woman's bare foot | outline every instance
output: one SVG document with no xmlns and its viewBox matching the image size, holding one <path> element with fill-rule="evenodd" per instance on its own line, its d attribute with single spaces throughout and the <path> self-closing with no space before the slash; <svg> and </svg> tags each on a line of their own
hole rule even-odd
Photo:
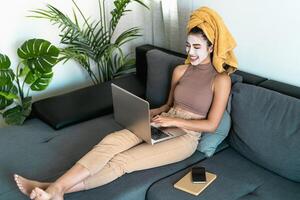
<svg viewBox="0 0 300 200">
<path fill-rule="evenodd" d="M 37 187 L 45 190 L 51 184 L 49 183 L 44 183 L 27 179 L 23 177 L 16 174 L 14 174 L 14 179 L 20 191 L 24 194 L 28 196 L 29 196 L 33 189 Z"/>
<path fill-rule="evenodd" d="M 41 200 L 49 200 L 51 199 L 51 195 L 46 192 L 43 190 L 37 187 L 38 188 L 33 189 L 30 195 L 30 199 Z"/>
<path fill-rule="evenodd" d="M 52 184 L 51 184 L 47 189 L 46 191 L 41 189 L 37 187 L 38 188 L 33 189 L 30 195 L 30 199 L 41 200 L 63 200 L 63 194 L 59 188 Z"/>
</svg>

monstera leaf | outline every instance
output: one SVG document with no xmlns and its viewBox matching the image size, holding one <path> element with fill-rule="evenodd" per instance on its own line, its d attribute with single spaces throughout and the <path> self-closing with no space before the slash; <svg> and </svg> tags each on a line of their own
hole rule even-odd
<svg viewBox="0 0 300 200">
<path fill-rule="evenodd" d="M 22 106 L 18 105 L 5 111 L 3 114 L 3 117 L 6 123 L 12 125 L 22 125 L 25 120 L 29 115 L 31 111 L 31 97 L 27 97 L 23 100 L 23 104 Z"/>
<path fill-rule="evenodd" d="M 18 98 L 17 94 L 18 92 L 16 87 L 12 83 L 15 78 L 15 76 L 14 72 L 10 69 L 9 68 L 11 64 L 10 60 L 9 60 L 8 56 L 0 54 L 0 110 L 1 110 L 10 105 L 13 103 L 13 99 L 14 99 Z"/>
<path fill-rule="evenodd" d="M 21 47 L 17 50 L 18 55 L 23 61 L 25 67 L 22 69 L 20 75 L 25 77 L 25 83 L 30 84 L 30 88 L 35 91 L 40 91 L 45 89 L 49 84 L 53 76 L 52 67 L 58 62 L 59 49 L 58 49 L 48 41 L 41 39 L 32 39 L 23 43 Z"/>
<path fill-rule="evenodd" d="M 23 121 L 27 118 L 26 117 L 22 115 L 22 107 L 19 105 L 16 106 L 7 110 L 3 113 L 3 118 L 4 118 L 6 123 L 12 125 L 16 125 L 20 123 L 18 122 L 25 122 Z"/>
<path fill-rule="evenodd" d="M 10 69 L 9 68 L 11 64 L 10 60 L 9 60 L 8 56 L 0 54 L 0 86 L 2 86 L 10 83 L 14 80 L 15 76 L 14 72 Z"/>
<path fill-rule="evenodd" d="M 47 87 L 51 80 L 53 76 L 53 72 L 52 71 L 47 73 L 41 74 L 35 79 L 34 80 L 30 87 L 31 89 L 35 91 L 39 91 L 43 90 Z"/>
<path fill-rule="evenodd" d="M 10 105 L 13 103 L 13 99 L 17 99 L 18 98 L 17 93 L 18 95 L 18 91 L 16 87 L 15 87 L 12 83 L 4 86 L 0 86 L 0 110 L 1 110 Z"/>
<path fill-rule="evenodd" d="M 20 48 L 18 48 L 17 52 L 19 57 L 27 62 L 27 64 L 31 71 L 33 71 L 37 70 L 41 73 L 47 72 L 51 71 L 53 66 L 56 64 L 58 55 L 59 55 L 59 50 L 53 45 L 48 41 L 41 39 L 32 39 L 25 41 Z"/>
<path fill-rule="evenodd" d="M 21 105 L 17 105 L 14 107 L 6 110 L 3 114 L 3 118 L 4 118 L 6 123 L 12 125 L 22 125 L 25 120 L 29 115 L 31 111 L 31 102 L 32 98 L 30 97 L 25 97 L 22 102 L 22 107 Z"/>
</svg>

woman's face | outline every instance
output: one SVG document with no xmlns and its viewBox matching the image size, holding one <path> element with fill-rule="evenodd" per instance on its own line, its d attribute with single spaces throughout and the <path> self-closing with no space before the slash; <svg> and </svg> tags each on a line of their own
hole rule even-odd
<svg viewBox="0 0 300 200">
<path fill-rule="evenodd" d="M 212 51 L 212 46 L 210 47 L 207 46 L 207 42 L 203 37 L 201 34 L 197 34 L 191 33 L 192 34 L 188 34 L 186 44 L 186 51 L 190 58 L 191 65 L 206 64 L 210 62 L 210 54 Z"/>
</svg>

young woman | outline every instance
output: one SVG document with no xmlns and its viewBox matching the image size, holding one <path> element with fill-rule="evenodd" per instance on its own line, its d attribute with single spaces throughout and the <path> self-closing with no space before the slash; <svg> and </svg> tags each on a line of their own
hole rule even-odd
<svg viewBox="0 0 300 200">
<path fill-rule="evenodd" d="M 62 176 L 52 183 L 41 182 L 30 180 L 15 174 L 14 178 L 21 192 L 33 199 L 40 200 L 62 200 L 65 193 L 68 193 L 91 189 L 108 183 L 116 179 L 126 173 L 165 165 L 183 160 L 190 156 L 195 152 L 202 132 L 214 132 L 218 126 L 226 107 L 231 88 L 231 79 L 226 71 L 219 73 L 212 64 L 211 57 L 214 47 L 200 28 L 194 27 L 188 34 L 186 44 L 186 49 L 189 58 L 190 64 L 179 65 L 174 69 L 172 77 L 171 86 L 167 103 L 161 107 L 151 110 L 152 123 L 163 127 L 174 126 L 185 130 L 188 134 L 153 145 L 150 145 L 144 142 L 134 134 L 125 129 L 109 134 Z"/>
</svg>

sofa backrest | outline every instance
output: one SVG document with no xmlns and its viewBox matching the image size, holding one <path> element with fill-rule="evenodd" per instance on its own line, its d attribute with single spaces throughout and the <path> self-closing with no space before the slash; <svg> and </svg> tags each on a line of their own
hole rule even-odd
<svg viewBox="0 0 300 200">
<path fill-rule="evenodd" d="M 241 83 L 233 84 L 232 92 L 231 113 L 232 125 L 229 135 L 229 144 L 241 154 L 254 162 L 289 179 L 300 182 L 300 99 L 282 94 L 281 93 L 253 85 Z"/>
<path fill-rule="evenodd" d="M 184 63 L 184 58 L 179 57 L 171 54 L 166 53 L 160 50 L 154 49 L 149 51 L 148 51 L 146 56 L 147 60 L 147 73 L 146 94 L 146 98 L 149 103 L 151 107 L 158 107 L 165 103 L 168 99 L 169 91 L 171 85 L 172 73 L 175 67 L 179 65 Z"/>
<path fill-rule="evenodd" d="M 243 77 L 243 82 L 248 84 L 255 85 L 276 91 L 293 97 L 300 98 L 300 92 L 299 88 L 292 85 L 277 81 L 269 79 L 250 73 L 239 70 L 238 70 L 234 73 Z M 173 51 L 160 47 L 155 46 L 148 44 L 144 45 L 143 45 L 136 47 L 136 74 L 138 79 L 146 85 L 147 79 L 147 52 L 154 49 L 158 49 L 167 53 L 171 55 L 174 55 L 181 58 L 186 58 L 186 55 L 184 54 Z"/>
</svg>

